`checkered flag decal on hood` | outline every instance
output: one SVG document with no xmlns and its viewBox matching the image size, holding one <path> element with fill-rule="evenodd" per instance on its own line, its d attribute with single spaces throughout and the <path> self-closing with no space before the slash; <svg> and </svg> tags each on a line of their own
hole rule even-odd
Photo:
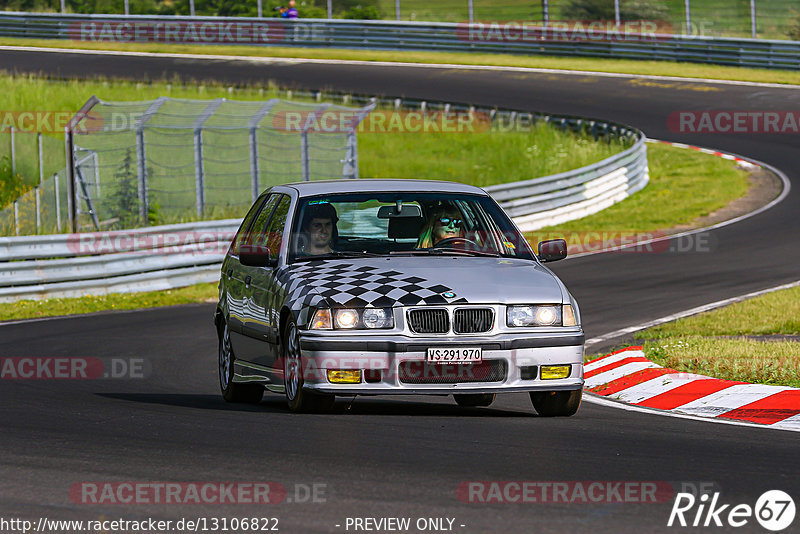
<svg viewBox="0 0 800 534">
<path fill-rule="evenodd" d="M 391 307 L 397 304 L 408 306 L 424 304 L 432 305 L 468 303 L 466 299 L 448 300 L 441 294 L 453 290 L 443 284 L 435 284 L 421 277 L 408 275 L 394 270 L 385 270 L 372 266 L 364 266 L 356 267 L 352 264 L 337 262 L 310 262 L 299 265 L 291 265 L 279 271 L 278 278 L 286 287 L 287 300 L 292 310 L 298 311 L 307 306 L 320 306 L 324 302 L 334 307 Z"/>
</svg>

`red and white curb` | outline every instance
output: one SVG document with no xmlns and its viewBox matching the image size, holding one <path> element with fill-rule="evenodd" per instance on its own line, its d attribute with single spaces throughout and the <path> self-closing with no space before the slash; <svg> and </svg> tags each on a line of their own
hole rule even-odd
<svg viewBox="0 0 800 534">
<path fill-rule="evenodd" d="M 800 431 L 800 389 L 783 386 L 774 386 L 722 380 L 702 375 L 682 372 L 662 367 L 646 359 L 641 346 L 632 346 L 588 362 L 584 368 L 585 389 L 597 395 L 641 407 L 669 411 L 687 415 L 756 423 L 776 428 Z"/>
<path fill-rule="evenodd" d="M 735 161 L 740 167 L 751 169 L 761 167 L 761 165 L 756 162 L 746 159 L 734 154 L 727 153 L 712 149 L 710 149 L 682 143 L 672 142 L 648 138 L 647 142 L 652 143 L 665 144 L 674 147 L 688 149 L 716 156 L 728 160 Z"/>
</svg>

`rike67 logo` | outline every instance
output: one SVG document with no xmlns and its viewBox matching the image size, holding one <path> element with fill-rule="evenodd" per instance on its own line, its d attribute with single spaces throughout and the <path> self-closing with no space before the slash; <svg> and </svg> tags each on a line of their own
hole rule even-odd
<svg viewBox="0 0 800 534">
<path fill-rule="evenodd" d="M 783 531 L 789 527 L 794 520 L 796 512 L 795 504 L 791 496 L 780 490 L 770 490 L 760 496 L 753 507 L 748 504 L 723 504 L 720 500 L 720 493 L 716 492 L 711 495 L 704 493 L 697 497 L 691 493 L 677 493 L 670 515 L 667 526 L 695 527 L 724 526 L 738 528 L 750 524 L 753 518 L 765 529 L 775 532 Z"/>
</svg>

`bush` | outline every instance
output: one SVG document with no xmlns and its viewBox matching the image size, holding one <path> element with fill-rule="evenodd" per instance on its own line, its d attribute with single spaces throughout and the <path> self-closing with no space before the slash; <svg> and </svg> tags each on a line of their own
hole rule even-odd
<svg viewBox="0 0 800 534">
<path fill-rule="evenodd" d="M 790 39 L 800 41 L 800 13 L 795 18 L 794 22 L 787 32 L 787 35 Z"/>
<path fill-rule="evenodd" d="M 335 18 L 360 20 L 373 19 L 381 19 L 382 15 L 377 0 L 333 0 L 333 13 Z M 323 8 L 324 12 L 323 17 L 327 17 L 327 0 L 313 0 L 315 5 Z"/>
<path fill-rule="evenodd" d="M 569 0 L 564 12 L 566 18 L 578 20 L 615 20 L 615 13 L 614 0 Z M 666 6 L 653 0 L 620 0 L 620 19 L 624 21 L 629 20 L 662 20 L 666 18 L 667 14 Z"/>
<path fill-rule="evenodd" d="M 359 5 L 341 13 L 340 17 L 344 19 L 359 20 L 372 20 L 381 19 L 381 13 L 377 6 L 363 6 Z"/>
</svg>

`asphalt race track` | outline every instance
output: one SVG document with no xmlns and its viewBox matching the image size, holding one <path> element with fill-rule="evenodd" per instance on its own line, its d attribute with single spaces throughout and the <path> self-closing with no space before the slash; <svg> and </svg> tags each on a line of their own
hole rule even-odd
<svg viewBox="0 0 800 534">
<path fill-rule="evenodd" d="M 721 493 L 720 503 L 753 505 L 765 490 L 780 489 L 800 500 L 798 434 L 657 416 L 584 403 L 577 415 L 567 419 L 536 418 L 526 395 L 501 396 L 490 409 L 461 409 L 448 397 L 400 399 L 359 398 L 332 416 L 290 414 L 279 396 L 269 394 L 258 408 L 226 405 L 218 394 L 215 338 L 211 304 L 23 323 L 0 326 L 0 355 L 5 356 L 79 356 L 143 361 L 144 378 L 48 381 L 3 381 L 0 388 L 0 516 L 59 519 L 277 517 L 281 532 L 346 532 L 347 517 L 397 517 L 454 518 L 453 531 L 468 533 L 533 532 L 657 532 L 696 530 L 666 526 L 675 494 L 656 503 L 471 503 L 460 500 L 459 484 L 470 481 L 655 481 L 675 488 L 705 483 Z M 769 211 L 710 233 L 711 249 L 679 253 L 611 253 L 571 259 L 553 266 L 581 303 L 587 338 L 707 303 L 800 279 L 800 174 L 795 163 L 800 145 L 797 134 L 678 134 L 667 129 L 667 115 L 677 110 L 796 110 L 800 104 L 800 89 L 621 77 L 427 68 L 186 59 L 1 51 L 0 69 L 68 77 L 101 75 L 146 79 L 180 76 L 186 80 L 211 78 L 239 84 L 267 83 L 444 100 L 613 119 L 641 128 L 650 137 L 714 147 L 766 162 L 785 172 L 794 185 L 788 197 Z M 288 500 L 275 505 L 89 505 L 70 499 L 70 487 L 85 481 L 275 481 L 288 488 Z M 321 484 L 318 502 L 299 502 L 312 484 Z M 738 532 L 764 532 L 753 518 Z"/>
</svg>

